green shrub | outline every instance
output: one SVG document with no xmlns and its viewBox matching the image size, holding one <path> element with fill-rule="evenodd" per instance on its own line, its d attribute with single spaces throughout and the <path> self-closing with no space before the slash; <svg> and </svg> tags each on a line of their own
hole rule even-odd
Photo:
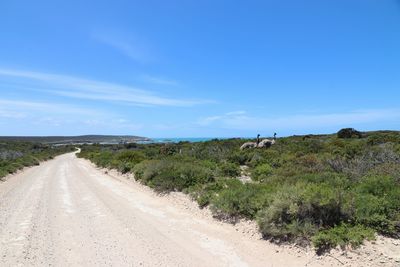
<svg viewBox="0 0 400 267">
<path fill-rule="evenodd" d="M 144 154 L 143 153 L 139 151 L 123 150 L 122 151 L 118 151 L 115 156 L 115 159 L 119 161 L 125 162 L 129 162 L 138 163 L 144 160 L 145 158 Z"/>
<path fill-rule="evenodd" d="M 152 161 L 148 160 L 146 160 L 134 166 L 133 171 L 136 180 L 140 180 L 144 182 L 146 181 L 143 181 L 145 177 L 145 173 L 150 166 L 152 165 Z"/>
<path fill-rule="evenodd" d="M 223 189 L 211 199 L 211 208 L 216 217 L 235 220 L 241 217 L 249 218 L 250 219 L 254 218 L 258 211 L 268 204 L 271 198 L 271 193 L 273 189 L 267 185 L 248 184 L 244 184 L 235 179 L 236 180 L 227 180 Z"/>
<path fill-rule="evenodd" d="M 395 132 L 390 132 L 384 133 L 386 132 L 382 133 L 376 133 L 369 135 L 367 139 L 367 143 L 370 145 L 376 145 L 388 143 L 395 143 L 399 144 L 400 142 L 400 134 Z"/>
<path fill-rule="evenodd" d="M 296 220 L 296 215 L 299 210 L 299 204 L 301 195 L 301 191 L 299 187 L 295 186 L 288 186 L 283 188 L 274 194 L 272 199 L 272 203 L 260 211 L 257 217 L 257 220 L 260 230 L 264 237 L 268 238 L 284 240 L 290 239 L 292 236 L 289 228 L 289 224 Z"/>
<path fill-rule="evenodd" d="M 195 162 L 172 160 L 154 160 L 143 162 L 134 167 L 135 176 L 146 184 L 160 192 L 180 191 L 196 184 L 202 184 L 214 181 L 214 176 L 213 171 L 206 166 L 208 164 L 202 164 L 202 162 Z"/>
<path fill-rule="evenodd" d="M 198 203 L 201 208 L 205 207 L 205 206 L 209 205 L 213 197 L 214 197 L 223 189 L 227 187 L 227 183 L 234 180 L 228 179 L 219 179 L 215 181 L 215 182 L 203 184 L 197 184 L 188 188 L 187 191 L 193 199 L 195 199 Z"/>
<path fill-rule="evenodd" d="M 318 229 L 322 227 L 328 227 L 337 224 L 348 216 L 342 211 L 342 198 L 340 188 L 335 188 L 330 185 L 325 183 L 317 184 L 312 183 L 306 184 L 300 182 L 291 186 L 287 185 L 274 194 L 272 203 L 261 211 L 258 216 L 258 223 L 262 234 L 266 237 L 279 240 L 288 240 L 300 238 L 310 238 L 313 233 Z"/>
<path fill-rule="evenodd" d="M 259 165 L 253 169 L 252 174 L 252 179 L 256 181 L 264 181 L 269 176 L 273 173 L 273 168 L 267 163 L 266 163 Z"/>
<path fill-rule="evenodd" d="M 6 176 L 10 173 L 9 172 L 4 170 L 0 168 L 0 181 L 1 179 L 1 178 Z"/>
<path fill-rule="evenodd" d="M 91 154 L 90 155 L 90 159 L 97 165 L 103 168 L 109 167 L 113 158 L 113 156 L 112 152 L 108 151 L 103 151 L 105 152 L 98 152 Z"/>
<path fill-rule="evenodd" d="M 228 160 L 231 162 L 236 163 L 240 165 L 243 165 L 247 163 L 250 159 L 250 154 L 248 150 L 243 150 L 245 151 L 236 151 L 231 153 L 233 154 L 228 155 Z"/>
<path fill-rule="evenodd" d="M 132 162 L 123 162 L 119 163 L 117 168 L 119 172 L 123 173 L 124 174 L 129 172 L 133 169 L 134 165 Z"/>
<path fill-rule="evenodd" d="M 393 236 L 395 237 L 400 235 L 400 231 L 399 227 L 400 223 L 400 187 L 392 177 L 384 176 L 381 177 L 377 176 L 370 176 L 363 179 L 363 180 L 356 188 L 357 194 L 355 194 L 355 212 L 354 216 L 356 221 L 370 227 L 383 234 Z"/>
<path fill-rule="evenodd" d="M 223 177 L 238 177 L 240 174 L 240 169 L 238 165 L 230 162 L 224 162 L 219 165 L 219 175 Z"/>
<path fill-rule="evenodd" d="M 372 229 L 365 227 L 361 225 L 357 225 L 353 226 L 345 224 L 341 224 L 332 228 L 318 232 L 312 239 L 313 244 L 316 248 L 319 253 L 321 253 L 336 247 L 339 246 L 344 249 L 346 245 L 350 244 L 354 248 L 361 245 L 365 239 L 370 240 L 375 239 L 374 231 Z"/>
<path fill-rule="evenodd" d="M 299 203 L 299 208 L 297 218 L 302 220 L 307 219 L 313 221 L 316 225 L 323 226 L 330 226 L 334 225 L 338 223 L 346 217 L 342 210 L 342 189 L 333 187 L 331 185 L 324 183 L 317 184 L 311 183 L 304 186 L 304 189 L 301 193 L 301 203 Z"/>
</svg>

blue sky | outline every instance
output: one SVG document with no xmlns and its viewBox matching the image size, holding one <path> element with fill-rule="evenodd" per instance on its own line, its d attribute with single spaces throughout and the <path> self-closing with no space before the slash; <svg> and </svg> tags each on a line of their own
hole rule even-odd
<svg viewBox="0 0 400 267">
<path fill-rule="evenodd" d="M 0 2 L 0 135 L 67 135 L 90 134 L 129 134 L 153 137 L 225 137 L 254 136 L 258 133 L 268 137 L 276 131 L 280 136 L 307 133 L 332 133 L 343 127 L 354 127 L 361 130 L 400 129 L 400 0 L 330 0 L 198 1 L 76 1 L 31 1 L 5 0 Z"/>
</svg>

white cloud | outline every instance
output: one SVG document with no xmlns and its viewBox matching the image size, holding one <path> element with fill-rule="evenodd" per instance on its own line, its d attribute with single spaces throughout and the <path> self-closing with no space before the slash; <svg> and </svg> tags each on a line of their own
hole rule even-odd
<svg viewBox="0 0 400 267">
<path fill-rule="evenodd" d="M 224 116 L 211 116 L 199 119 L 198 122 L 198 124 L 203 126 L 207 126 L 213 123 L 218 121 L 222 121 L 228 117 L 227 115 L 222 115 Z"/>
<path fill-rule="evenodd" d="M 50 126 L 59 127 L 63 124 L 63 122 L 62 120 L 51 117 L 43 117 L 36 121 L 33 121 L 34 124 L 40 125 L 45 124 Z"/>
<path fill-rule="evenodd" d="M 350 126 L 370 123 L 394 121 L 400 119 L 400 109 L 370 109 L 368 110 L 357 110 L 349 112 L 324 114 L 304 114 L 281 116 L 267 116 L 263 117 L 259 116 L 250 116 L 243 112 L 231 112 L 221 115 L 202 118 L 198 120 L 198 125 L 203 126 L 214 126 L 222 128 L 240 130 L 267 130 L 271 131 L 280 130 L 301 130 L 313 128 L 330 127 Z"/>
<path fill-rule="evenodd" d="M 61 132 L 56 132 L 60 134 L 71 132 L 75 134 L 90 133 L 102 132 L 107 131 L 115 134 L 120 133 L 131 133 L 143 129 L 143 125 L 134 123 L 115 114 L 109 112 L 105 112 L 94 109 L 83 108 L 78 106 L 60 103 L 39 101 L 0 99 L 0 124 L 6 124 L 8 128 L 3 131 L 10 131 L 10 134 L 15 134 L 13 130 L 23 127 L 23 134 L 31 134 L 38 130 L 40 134 L 47 133 L 54 133 L 55 129 L 60 129 Z M 40 129 L 45 129 L 43 133 Z"/>
<path fill-rule="evenodd" d="M 132 131 L 137 131 L 143 129 L 143 125 L 135 123 L 133 123 L 125 119 L 115 119 L 105 120 L 93 119 L 89 119 L 82 122 L 84 124 L 91 127 L 95 127 L 110 128 L 114 130 L 122 130 L 127 131 L 125 130 Z"/>
<path fill-rule="evenodd" d="M 26 101 L 22 100 L 18 100 L 0 99 L 0 115 L 5 114 L 3 117 L 7 117 L 6 115 L 11 115 L 8 117 L 20 118 L 25 118 L 34 111 L 37 112 L 56 114 L 74 114 L 87 115 L 98 116 L 104 114 L 99 111 L 60 103 L 48 102 Z"/>
<path fill-rule="evenodd" d="M 24 71 L 4 69 L 0 69 L 0 76 L 12 77 L 35 82 L 39 82 L 40 90 L 57 95 L 74 98 L 94 100 L 109 101 L 118 103 L 122 103 L 141 106 L 191 106 L 200 104 L 211 103 L 211 101 L 205 100 L 178 99 L 159 96 L 149 91 L 123 85 L 87 79 L 71 76 L 28 71 Z"/>
<path fill-rule="evenodd" d="M 8 110 L 3 107 L 0 107 L 0 118 L 10 118 L 14 119 L 25 118 L 26 116 L 27 115 L 21 112 L 16 111 L 12 111 Z"/>
<path fill-rule="evenodd" d="M 238 115 L 242 115 L 246 114 L 246 112 L 241 110 L 239 111 L 234 111 L 226 113 L 227 116 Z"/>
<path fill-rule="evenodd" d="M 145 82 L 156 84 L 163 85 L 175 86 L 179 84 L 178 82 L 174 80 L 168 79 L 162 77 L 158 77 L 149 75 L 143 75 L 142 78 Z"/>
<path fill-rule="evenodd" d="M 115 49 L 124 55 L 131 59 L 141 63 L 145 63 L 153 61 L 153 57 L 148 50 L 148 45 L 144 45 L 137 40 L 133 41 L 126 37 L 126 34 L 118 34 L 114 32 L 98 32 L 91 35 L 96 40 Z"/>
<path fill-rule="evenodd" d="M 239 120 L 246 117 L 245 116 L 246 112 L 244 111 L 231 111 L 233 112 L 228 112 L 222 115 L 218 115 L 201 118 L 197 121 L 197 124 L 203 126 L 207 126 L 216 123 L 221 123 L 225 124 L 230 120 L 234 119 L 235 120 Z"/>
</svg>

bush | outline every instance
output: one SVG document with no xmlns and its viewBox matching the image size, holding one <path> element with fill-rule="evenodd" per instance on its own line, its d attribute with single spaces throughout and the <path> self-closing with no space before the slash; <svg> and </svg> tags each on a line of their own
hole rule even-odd
<svg viewBox="0 0 400 267">
<path fill-rule="evenodd" d="M 368 136 L 367 141 L 368 144 L 371 145 L 376 145 L 388 143 L 395 143 L 399 144 L 400 142 L 400 134 L 397 132 L 388 132 L 386 133 L 376 133 Z"/>
<path fill-rule="evenodd" d="M 244 150 L 246 151 L 238 151 L 234 152 L 228 156 L 228 160 L 231 162 L 236 163 L 240 165 L 242 165 L 246 164 L 249 160 L 249 155 L 248 150 Z"/>
<path fill-rule="evenodd" d="M 242 217 L 250 219 L 253 219 L 259 210 L 266 206 L 268 202 L 270 202 L 272 188 L 266 185 L 248 184 L 244 184 L 237 180 L 231 180 L 224 183 L 226 183 L 223 189 L 210 200 L 211 208 L 217 218 L 229 220 L 229 219 L 236 220 Z"/>
<path fill-rule="evenodd" d="M 264 237 L 274 239 L 283 240 L 287 240 L 293 237 L 292 236 L 289 228 L 289 224 L 294 221 L 299 210 L 298 204 L 300 201 L 300 188 L 295 186 L 287 186 L 277 192 L 273 196 L 273 200 L 271 204 L 260 211 L 257 217 L 257 220 L 260 230 Z"/>
<path fill-rule="evenodd" d="M 227 183 L 228 183 L 235 180 L 230 179 L 226 179 L 222 178 L 224 179 L 219 179 L 214 182 L 210 183 L 203 184 L 199 184 L 189 187 L 187 190 L 191 197 L 196 200 L 201 208 L 205 207 L 205 206 L 209 205 L 213 197 L 214 197 L 222 190 L 227 187 Z"/>
<path fill-rule="evenodd" d="M 263 163 L 265 164 L 258 165 L 252 172 L 252 179 L 256 181 L 264 181 L 269 176 L 273 173 L 273 168 L 267 163 Z"/>
<path fill-rule="evenodd" d="M 0 181 L 1 179 L 1 178 L 7 176 L 8 175 L 8 171 L 6 171 L 0 168 Z"/>
<path fill-rule="evenodd" d="M 144 180 L 145 178 L 145 172 L 149 169 L 153 162 L 149 160 L 146 160 L 134 166 L 133 171 L 136 180 L 137 180 L 145 182 Z"/>
<path fill-rule="evenodd" d="M 377 176 L 371 176 L 363 179 L 363 180 L 355 189 L 357 193 L 355 196 L 355 212 L 354 216 L 356 221 L 362 224 L 372 228 L 383 234 L 399 238 L 400 234 L 399 224 L 400 226 L 400 187 L 392 177 L 385 176 L 381 177 Z"/>
<path fill-rule="evenodd" d="M 153 160 L 149 161 L 145 161 L 135 166 L 134 170 L 135 176 L 146 184 L 160 192 L 181 191 L 197 184 L 204 184 L 208 182 L 212 182 L 214 179 L 213 171 L 204 163 L 200 162 L 196 162 L 172 160 Z"/>
<path fill-rule="evenodd" d="M 330 226 L 334 225 L 338 223 L 347 217 L 342 210 L 343 192 L 341 188 L 333 187 L 329 184 L 325 183 L 317 184 L 311 183 L 306 185 L 304 190 L 301 195 L 301 203 L 299 211 L 297 215 L 299 219 L 303 220 L 305 219 L 312 220 L 312 222 L 319 226 Z"/>
<path fill-rule="evenodd" d="M 374 231 L 368 228 L 361 225 L 357 225 L 353 226 L 345 224 L 341 224 L 332 228 L 318 232 L 312 239 L 312 243 L 316 248 L 318 253 L 321 253 L 336 247 L 340 246 L 343 250 L 348 243 L 354 248 L 360 246 L 363 242 L 364 239 L 371 240 L 375 239 Z"/>
<path fill-rule="evenodd" d="M 135 165 L 131 162 L 121 162 L 123 163 L 119 163 L 117 168 L 119 172 L 121 172 L 123 174 L 130 172 L 131 172 L 134 166 Z"/>
<path fill-rule="evenodd" d="M 240 169 L 238 165 L 233 163 L 228 162 L 224 162 L 219 165 L 219 175 L 221 175 L 223 177 L 238 177 L 240 174 Z"/>
<path fill-rule="evenodd" d="M 334 171 L 348 175 L 350 177 L 357 179 L 365 175 L 369 172 L 377 168 L 381 165 L 395 164 L 400 164 L 400 155 L 395 150 L 394 144 L 387 143 L 389 144 L 380 145 L 364 149 L 359 148 L 357 155 L 351 158 L 346 157 L 337 157 L 328 159 L 327 162 Z"/>
<path fill-rule="evenodd" d="M 146 159 L 145 155 L 140 151 L 123 150 L 116 153 L 115 158 L 117 161 L 124 162 L 128 162 L 134 164 L 140 163 L 141 162 Z"/>
<path fill-rule="evenodd" d="M 306 184 L 300 182 L 292 186 L 286 186 L 273 195 L 273 200 L 271 204 L 260 212 L 258 219 L 259 226 L 262 234 L 266 237 L 278 240 L 285 241 L 298 238 L 307 239 L 319 228 L 332 226 L 344 220 L 347 216 L 342 209 L 342 201 L 341 190 L 325 183 L 317 184 L 312 183 Z"/>
</svg>

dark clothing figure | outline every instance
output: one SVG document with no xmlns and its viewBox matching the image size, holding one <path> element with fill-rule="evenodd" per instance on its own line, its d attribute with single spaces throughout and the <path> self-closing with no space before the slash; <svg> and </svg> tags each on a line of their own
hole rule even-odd
<svg viewBox="0 0 400 267">
<path fill-rule="evenodd" d="M 258 133 L 256 142 L 257 146 L 258 146 L 260 142 L 260 134 L 259 135 Z"/>
</svg>

